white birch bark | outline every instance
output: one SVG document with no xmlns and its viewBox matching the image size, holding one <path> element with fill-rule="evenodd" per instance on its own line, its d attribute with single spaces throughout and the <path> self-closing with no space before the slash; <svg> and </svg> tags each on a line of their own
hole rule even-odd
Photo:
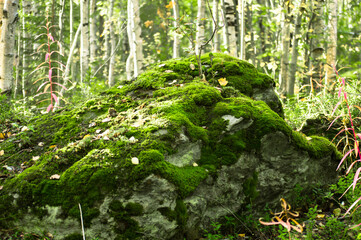
<svg viewBox="0 0 361 240">
<path fill-rule="evenodd" d="M 281 70 L 280 77 L 280 90 L 282 94 L 286 94 L 287 92 L 288 78 L 289 56 L 290 38 L 290 26 L 288 14 L 289 12 L 289 7 L 286 3 L 284 7 L 283 18 L 282 41 L 282 48 L 281 63 L 281 67 L 280 72 Z"/>
<path fill-rule="evenodd" d="M 128 0 L 128 37 L 130 48 L 130 53 L 127 62 L 126 66 L 127 76 L 128 80 L 132 79 L 132 75 L 135 79 L 140 73 L 142 68 L 143 58 L 143 41 L 140 36 L 141 36 L 141 26 L 139 10 L 140 10 L 139 0 Z M 133 75 L 131 74 L 133 69 Z"/>
<path fill-rule="evenodd" d="M 178 58 L 180 55 L 180 44 L 179 35 L 175 32 L 174 31 L 173 46 L 173 58 Z M 178 0 L 172 0 L 173 6 L 173 16 L 175 20 L 173 23 L 173 25 L 176 29 L 177 25 L 177 21 L 179 18 L 179 11 Z"/>
<path fill-rule="evenodd" d="M 96 10 L 96 6 L 97 0 L 90 0 L 90 13 L 89 17 L 90 29 L 90 62 L 92 66 L 96 59 L 97 44 L 96 41 L 97 38 L 96 35 L 96 18 L 95 20 L 96 15 L 95 14 Z M 94 67 L 93 65 L 92 67 Z"/>
<path fill-rule="evenodd" d="M 236 34 L 237 30 L 236 11 L 236 7 L 233 0 L 224 0 L 225 17 L 227 31 L 228 37 L 227 35 L 228 43 L 228 51 L 231 56 L 237 57 L 237 36 Z"/>
<path fill-rule="evenodd" d="M 110 23 L 109 29 L 110 37 L 111 49 L 111 53 L 113 53 L 115 51 L 116 45 L 114 29 L 113 13 L 114 4 L 114 0 L 111 0 L 110 3 L 110 10 L 109 15 Z M 114 76 L 115 58 L 115 54 L 111 54 L 110 62 L 109 63 L 108 80 L 108 84 L 110 87 L 114 85 Z"/>
<path fill-rule="evenodd" d="M 197 56 L 199 54 L 201 45 L 204 43 L 205 39 L 205 20 L 204 22 L 205 14 L 205 0 L 198 0 L 197 22 L 196 31 L 196 35 L 195 52 Z"/>
<path fill-rule="evenodd" d="M 291 61 L 289 67 L 289 74 L 288 79 L 287 94 L 290 95 L 294 95 L 295 77 L 296 72 L 297 68 L 298 48 L 298 43 L 301 36 L 300 34 L 301 32 L 301 22 L 302 18 L 303 8 L 302 4 L 304 4 L 305 0 L 302 0 L 295 20 L 295 26 L 292 43 L 292 52 Z"/>
<path fill-rule="evenodd" d="M 310 47 L 311 49 L 310 57 L 311 57 L 310 65 L 311 75 L 311 81 L 310 79 L 312 91 L 317 90 L 315 91 L 320 91 L 318 84 L 323 77 L 323 73 L 322 60 L 324 52 L 325 51 L 323 42 L 324 38 L 324 33 L 325 25 L 323 17 L 323 7 L 324 3 L 323 0 L 317 0 L 313 2 L 313 7 L 311 25 L 312 29 L 313 29 Z"/>
<path fill-rule="evenodd" d="M 12 86 L 13 78 L 13 70 L 14 56 L 16 51 L 15 46 L 15 30 L 16 24 L 18 20 L 18 13 L 17 13 L 19 2 L 18 0 L 12 0 L 14 1 L 6 0 L 0 0 L 0 62 L 0 86 L 1 92 L 10 91 Z"/>
<path fill-rule="evenodd" d="M 336 74 L 333 68 L 328 65 L 330 65 L 336 67 L 337 53 L 337 28 L 338 0 L 330 0 L 328 3 L 329 10 L 328 27 L 328 36 L 326 60 L 325 69 L 325 74 L 326 72 L 325 79 L 327 88 L 329 91 L 333 91 L 335 87 L 334 85 L 336 78 Z"/>
<path fill-rule="evenodd" d="M 26 17 L 30 14 L 32 9 L 32 5 L 31 1 L 27 0 L 23 0 L 22 3 L 23 14 L 22 19 L 22 95 L 24 99 L 26 96 L 26 88 L 28 84 L 27 73 L 28 67 L 29 65 L 28 60 L 31 50 L 31 48 L 29 48 L 29 44 L 27 44 L 27 40 L 29 39 L 29 34 L 27 30 L 26 29 Z"/>
<path fill-rule="evenodd" d="M 219 0 L 213 0 L 213 12 L 214 18 L 216 21 L 216 23 L 213 22 L 212 28 L 213 26 L 213 30 L 214 32 L 217 26 L 216 25 L 216 24 L 221 25 L 219 21 Z M 219 52 L 220 48 L 219 43 L 219 36 L 218 31 L 217 31 L 214 36 L 213 41 L 213 51 L 215 52 Z"/>
<path fill-rule="evenodd" d="M 81 18 L 81 24 L 82 28 L 81 35 L 81 81 L 83 83 L 84 78 L 88 70 L 89 64 L 89 4 L 88 0 L 81 0 L 80 4 Z"/>
<path fill-rule="evenodd" d="M 134 69 L 134 64 L 133 60 L 134 56 L 134 41 L 132 32 L 132 28 L 133 24 L 132 25 L 133 19 L 132 6 L 133 8 L 132 0 L 128 0 L 127 9 L 128 20 L 127 23 L 127 31 L 129 46 L 129 55 L 126 62 L 126 69 L 127 79 L 130 80 L 131 80 L 133 75 Z"/>
<path fill-rule="evenodd" d="M 240 38 L 240 43 L 239 50 L 240 48 L 239 57 L 242 60 L 246 59 L 245 58 L 245 37 L 244 39 L 245 33 L 245 24 L 244 26 L 245 20 L 244 21 L 245 10 L 244 6 L 245 4 L 245 0 L 239 0 L 238 10 L 239 18 L 240 35 L 239 40 Z"/>
</svg>

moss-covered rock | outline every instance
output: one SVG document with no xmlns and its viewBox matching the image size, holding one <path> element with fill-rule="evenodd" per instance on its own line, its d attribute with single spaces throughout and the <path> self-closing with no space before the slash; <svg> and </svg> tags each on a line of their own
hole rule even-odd
<svg viewBox="0 0 361 240">
<path fill-rule="evenodd" d="M 199 78 L 198 68 L 194 57 L 166 61 L 154 66 L 130 83 L 112 89 L 75 107 L 64 108 L 55 113 L 37 117 L 30 122 L 29 129 L 7 139 L 0 146 L 4 153 L 0 158 L 0 163 L 7 166 L 0 169 L 0 229 L 17 228 L 24 231 L 46 231 L 56 234 L 57 239 L 78 239 L 81 233 L 80 215 L 88 238 L 111 239 L 173 239 L 196 239 L 199 228 L 209 228 L 211 221 L 240 209 L 242 205 L 251 202 L 263 209 L 264 204 L 276 202 L 297 184 L 331 183 L 336 178 L 335 168 L 340 155 L 326 139 L 314 137 L 310 140 L 292 130 L 284 121 L 282 107 L 273 89 L 274 81 L 269 77 L 259 72 L 250 64 L 223 54 L 202 55 L 202 66 L 206 77 Z M 228 81 L 227 86 L 221 86 L 218 81 L 221 77 Z"/>
</svg>

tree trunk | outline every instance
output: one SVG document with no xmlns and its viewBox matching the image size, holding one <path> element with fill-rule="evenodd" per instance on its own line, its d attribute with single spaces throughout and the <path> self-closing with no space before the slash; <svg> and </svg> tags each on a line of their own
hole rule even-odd
<svg viewBox="0 0 361 240">
<path fill-rule="evenodd" d="M 219 14 L 219 0 L 213 0 L 213 11 L 214 19 L 216 20 L 216 24 L 221 25 L 219 19 L 220 19 Z M 215 52 L 219 52 L 220 50 L 220 41 L 218 32 L 216 32 L 213 39 L 213 51 Z M 217 26 L 216 26 L 214 22 L 213 23 L 213 32 Z"/>
<path fill-rule="evenodd" d="M 240 29 L 239 34 L 239 58 L 242 60 L 246 59 L 245 58 L 245 38 L 244 40 L 245 33 L 245 29 L 244 22 L 245 24 L 245 19 L 244 14 L 245 16 L 245 10 L 244 6 L 245 4 L 245 0 L 239 0 L 238 12 L 239 14 L 239 25 Z"/>
<path fill-rule="evenodd" d="M 18 8 L 19 2 L 18 0 L 8 1 L 10 0 L 0 0 L 0 20 L 1 18 L 0 27 L 0 93 L 7 91 L 11 91 L 12 84 L 13 80 L 13 70 L 14 56 L 16 51 L 15 46 L 15 29 L 17 21 L 19 16 L 17 12 Z"/>
<path fill-rule="evenodd" d="M 109 27 L 110 37 L 111 49 L 111 53 L 109 65 L 108 78 L 108 83 L 110 87 L 114 86 L 114 75 L 115 59 L 115 55 L 114 53 L 116 45 L 115 39 L 114 26 L 114 21 L 112 21 L 113 16 L 114 0 L 111 0 L 110 3 L 110 10 L 109 15 L 110 23 Z"/>
<path fill-rule="evenodd" d="M 288 75 L 289 59 L 290 36 L 290 26 L 289 11 L 289 7 L 288 3 L 285 3 L 284 10 L 283 24 L 282 35 L 282 52 L 281 59 L 280 88 L 280 92 L 283 94 L 287 94 Z"/>
<path fill-rule="evenodd" d="M 205 0 L 198 0 L 198 12 L 197 17 L 196 36 L 196 40 L 195 51 L 196 55 L 199 55 L 201 45 L 204 43 L 205 37 L 205 19 L 204 21 L 205 15 Z"/>
<path fill-rule="evenodd" d="M 301 36 L 300 37 L 301 24 L 303 9 L 303 5 L 305 0 L 302 0 L 300 4 L 299 10 L 297 14 L 297 16 L 295 20 L 295 27 L 293 36 L 292 47 L 292 51 L 291 62 L 289 68 L 289 72 L 287 90 L 287 94 L 290 95 L 294 95 L 295 76 L 297 68 L 298 48 L 298 43 Z"/>
<path fill-rule="evenodd" d="M 132 69 L 134 73 L 133 78 L 137 77 L 140 73 L 142 68 L 143 56 L 143 51 L 142 46 L 143 42 L 140 36 L 141 34 L 141 26 L 139 10 L 140 12 L 139 0 L 128 0 L 128 36 L 130 48 L 130 53 L 126 65 L 127 78 L 128 80 L 132 79 Z"/>
<path fill-rule="evenodd" d="M 235 5 L 233 0 L 224 0 L 224 8 L 223 6 L 224 11 L 227 31 L 226 30 L 228 37 L 227 35 L 228 45 L 228 51 L 231 56 L 237 57 L 237 37 L 236 33 L 237 33 L 238 24 L 236 20 L 236 5 Z"/>
<path fill-rule="evenodd" d="M 338 0 L 331 0 L 328 2 L 329 8 L 328 29 L 327 34 L 328 32 L 327 52 L 326 57 L 325 74 L 326 72 L 325 80 L 325 84 L 328 90 L 332 92 L 334 91 L 336 78 L 336 74 L 333 68 L 334 67 L 336 67 L 337 54 L 337 18 Z"/>
<path fill-rule="evenodd" d="M 89 0 L 81 0 L 80 4 L 81 18 L 81 24 L 82 28 L 81 35 L 81 81 L 83 83 L 88 70 L 89 64 L 89 13 Z"/>
<path fill-rule="evenodd" d="M 32 1 L 27 0 L 23 0 L 22 3 L 23 16 L 22 17 L 22 96 L 25 100 L 26 94 L 26 89 L 28 88 L 29 82 L 27 75 L 28 69 L 29 64 L 28 59 L 31 53 L 31 46 L 30 48 L 28 43 L 27 45 L 29 38 L 29 34 L 26 28 L 26 16 L 28 16 L 31 12 L 32 7 L 31 2 Z"/>
<path fill-rule="evenodd" d="M 174 35 L 173 44 L 173 58 L 179 58 L 180 56 L 180 41 L 179 36 L 175 31 Z M 173 16 L 175 20 L 173 23 L 173 25 L 176 29 L 177 25 L 177 21 L 179 18 L 179 9 L 178 0 L 172 0 L 173 6 Z"/>
<path fill-rule="evenodd" d="M 97 37 L 96 36 L 96 19 L 95 21 L 96 16 L 95 14 L 96 10 L 96 6 L 97 0 L 90 0 L 90 13 L 89 17 L 90 29 L 89 35 L 90 33 L 89 39 L 90 37 L 90 63 L 92 66 L 92 72 L 94 67 L 95 66 L 93 66 L 96 59 L 97 44 L 96 41 Z"/>
<path fill-rule="evenodd" d="M 313 7 L 311 23 L 312 29 L 310 49 L 311 49 L 310 56 L 310 65 L 311 77 L 310 81 L 311 85 L 311 91 L 320 91 L 321 86 L 321 82 L 323 75 L 322 59 L 324 51 L 324 44 L 323 42 L 324 38 L 323 34 L 324 34 L 325 25 L 323 17 L 323 8 L 324 0 L 314 0 L 313 3 Z"/>
</svg>

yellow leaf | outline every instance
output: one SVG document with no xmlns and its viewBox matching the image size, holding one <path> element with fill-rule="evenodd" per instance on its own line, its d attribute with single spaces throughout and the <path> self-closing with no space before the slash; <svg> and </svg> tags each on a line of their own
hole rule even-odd
<svg viewBox="0 0 361 240">
<path fill-rule="evenodd" d="M 325 214 L 317 214 L 317 218 L 319 219 L 323 219 L 325 216 Z"/>
<path fill-rule="evenodd" d="M 246 236 L 246 234 L 238 234 L 239 237 L 245 238 Z"/>
<path fill-rule="evenodd" d="M 195 70 L 195 65 L 194 64 L 190 64 L 190 68 L 193 70 Z"/>
<path fill-rule="evenodd" d="M 0 152 L 0 156 L 3 156 L 4 154 L 4 150 L 1 150 Z"/>
<path fill-rule="evenodd" d="M 51 149 L 52 148 L 56 148 L 58 146 L 56 145 L 52 145 L 48 147 Z"/>
<path fill-rule="evenodd" d="M 172 9 L 174 4 L 173 5 L 173 1 L 170 1 L 168 5 L 166 5 L 167 10 L 168 9 Z"/>
<path fill-rule="evenodd" d="M 9 132 L 3 132 L 5 133 L 0 133 L 0 139 L 5 139 L 11 136 L 11 133 Z"/>
<path fill-rule="evenodd" d="M 153 21 L 151 21 L 147 20 L 144 24 L 146 28 L 148 28 L 152 26 L 153 25 Z"/>
<path fill-rule="evenodd" d="M 221 78 L 219 79 L 218 80 L 219 84 L 222 86 L 226 86 L 228 84 L 228 80 L 227 82 L 226 78 Z"/>
<path fill-rule="evenodd" d="M 88 137 L 92 137 L 88 134 L 84 136 L 83 139 L 87 138 Z"/>
</svg>

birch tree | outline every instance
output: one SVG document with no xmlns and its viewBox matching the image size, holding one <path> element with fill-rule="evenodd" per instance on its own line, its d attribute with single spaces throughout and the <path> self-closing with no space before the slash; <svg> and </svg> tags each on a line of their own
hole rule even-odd
<svg viewBox="0 0 361 240">
<path fill-rule="evenodd" d="M 82 28 L 81 33 L 81 82 L 83 83 L 84 78 L 88 70 L 89 64 L 89 4 L 88 0 L 81 0 L 80 4 L 81 20 L 81 24 Z"/>
<path fill-rule="evenodd" d="M 10 0 L 0 0 L 0 62 L 0 88 L 1 93 L 4 92 L 11 91 L 13 79 L 13 68 L 14 56 L 16 51 L 15 46 L 15 28 L 19 17 L 17 12 L 18 8 L 19 2 L 18 0 L 8 1 Z"/>
<path fill-rule="evenodd" d="M 324 53 L 324 33 L 325 25 L 323 17 L 323 10 L 324 0 L 316 0 L 312 2 L 313 6 L 311 21 L 312 33 L 310 48 L 311 48 L 310 59 L 310 65 L 311 77 L 310 81 L 311 85 L 311 90 L 319 89 L 318 83 L 319 84 L 323 76 L 322 58 Z"/>
<path fill-rule="evenodd" d="M 245 16 L 245 10 L 244 6 L 245 4 L 245 0 L 239 0 L 238 10 L 239 18 L 239 25 L 240 29 L 239 40 L 239 58 L 242 60 L 246 59 L 245 58 L 245 40 L 244 38 L 245 34 L 244 32 L 245 28 L 244 24 L 245 22 L 244 18 L 245 20 L 244 14 Z"/>
<path fill-rule="evenodd" d="M 213 30 L 214 32 L 216 28 L 218 28 L 217 24 L 219 24 L 219 18 L 220 20 L 219 13 L 219 0 L 213 0 L 213 12 L 214 18 L 216 21 L 217 22 L 213 22 Z M 213 51 L 215 52 L 219 52 L 220 50 L 220 40 L 218 32 L 216 32 L 214 37 L 213 40 Z"/>
<path fill-rule="evenodd" d="M 113 11 L 114 5 L 114 0 L 111 0 L 110 2 L 110 6 L 109 11 L 110 9 L 109 16 L 110 22 L 109 29 L 110 37 L 111 49 L 111 53 L 109 65 L 108 78 L 108 84 L 110 87 L 114 85 L 114 74 L 115 60 L 115 56 L 114 52 L 116 47 L 115 35 L 114 30 Z"/>
<path fill-rule="evenodd" d="M 205 0 L 198 0 L 197 11 L 197 19 L 196 34 L 196 38 L 195 51 L 196 55 L 199 55 L 200 48 L 205 39 L 205 11 L 206 7 L 205 4 Z"/>
<path fill-rule="evenodd" d="M 337 51 L 337 18 L 338 0 L 330 0 L 328 3 L 329 10 L 328 25 L 327 30 L 328 28 L 328 33 L 327 31 L 328 36 L 326 60 L 325 69 L 325 84 L 329 91 L 333 91 L 335 86 L 334 85 L 336 79 L 336 75 L 334 70 L 332 66 L 336 67 Z"/>
<path fill-rule="evenodd" d="M 22 3 L 23 14 L 22 19 L 22 95 L 24 99 L 26 96 L 26 90 L 28 83 L 27 72 L 29 64 L 28 58 L 31 52 L 31 48 L 28 43 L 27 45 L 27 41 L 29 38 L 29 34 L 26 28 L 26 19 L 29 15 L 31 12 L 32 5 L 30 0 L 23 0 Z"/>
<path fill-rule="evenodd" d="M 224 0 L 223 2 L 224 6 L 223 7 L 225 16 L 226 26 L 225 34 L 226 34 L 225 38 L 227 39 L 228 45 L 228 49 L 227 47 L 228 53 L 232 56 L 237 57 L 238 53 L 237 52 L 237 38 L 238 24 L 236 20 L 236 6 L 233 0 Z"/>
<path fill-rule="evenodd" d="M 173 46 L 173 58 L 178 58 L 180 55 L 180 42 L 179 35 L 175 32 L 174 31 Z M 177 21 L 179 18 L 179 9 L 178 0 L 172 0 L 173 12 L 173 16 L 175 20 L 173 23 L 174 28 L 177 28 Z"/>
<path fill-rule="evenodd" d="M 89 33 L 90 51 L 90 63 L 92 66 L 95 61 L 96 57 L 97 46 L 96 39 L 97 39 L 96 34 L 96 15 L 95 17 L 96 10 L 96 6 L 97 0 L 90 0 L 90 13 L 89 17 L 90 29 Z"/>
<path fill-rule="evenodd" d="M 286 94 L 287 94 L 288 75 L 289 59 L 290 36 L 290 22 L 289 15 L 290 9 L 289 2 L 285 2 L 284 4 L 283 19 L 282 40 L 282 53 L 281 60 L 280 89 L 281 93 Z"/>
<path fill-rule="evenodd" d="M 300 4 L 294 24 L 294 30 L 292 44 L 292 48 L 291 61 L 289 67 L 289 72 L 287 88 L 287 94 L 289 95 L 294 95 L 295 77 L 297 67 L 298 49 L 298 45 L 300 37 L 302 15 L 304 10 L 305 0 L 302 0 Z"/>
<path fill-rule="evenodd" d="M 128 39 L 130 47 L 130 52 L 126 64 L 127 79 L 129 80 L 136 77 L 140 74 L 142 68 L 143 58 L 143 41 L 141 37 L 141 25 L 139 11 L 140 9 L 139 0 L 128 0 L 127 10 L 128 14 L 128 23 L 127 25 Z"/>
</svg>

